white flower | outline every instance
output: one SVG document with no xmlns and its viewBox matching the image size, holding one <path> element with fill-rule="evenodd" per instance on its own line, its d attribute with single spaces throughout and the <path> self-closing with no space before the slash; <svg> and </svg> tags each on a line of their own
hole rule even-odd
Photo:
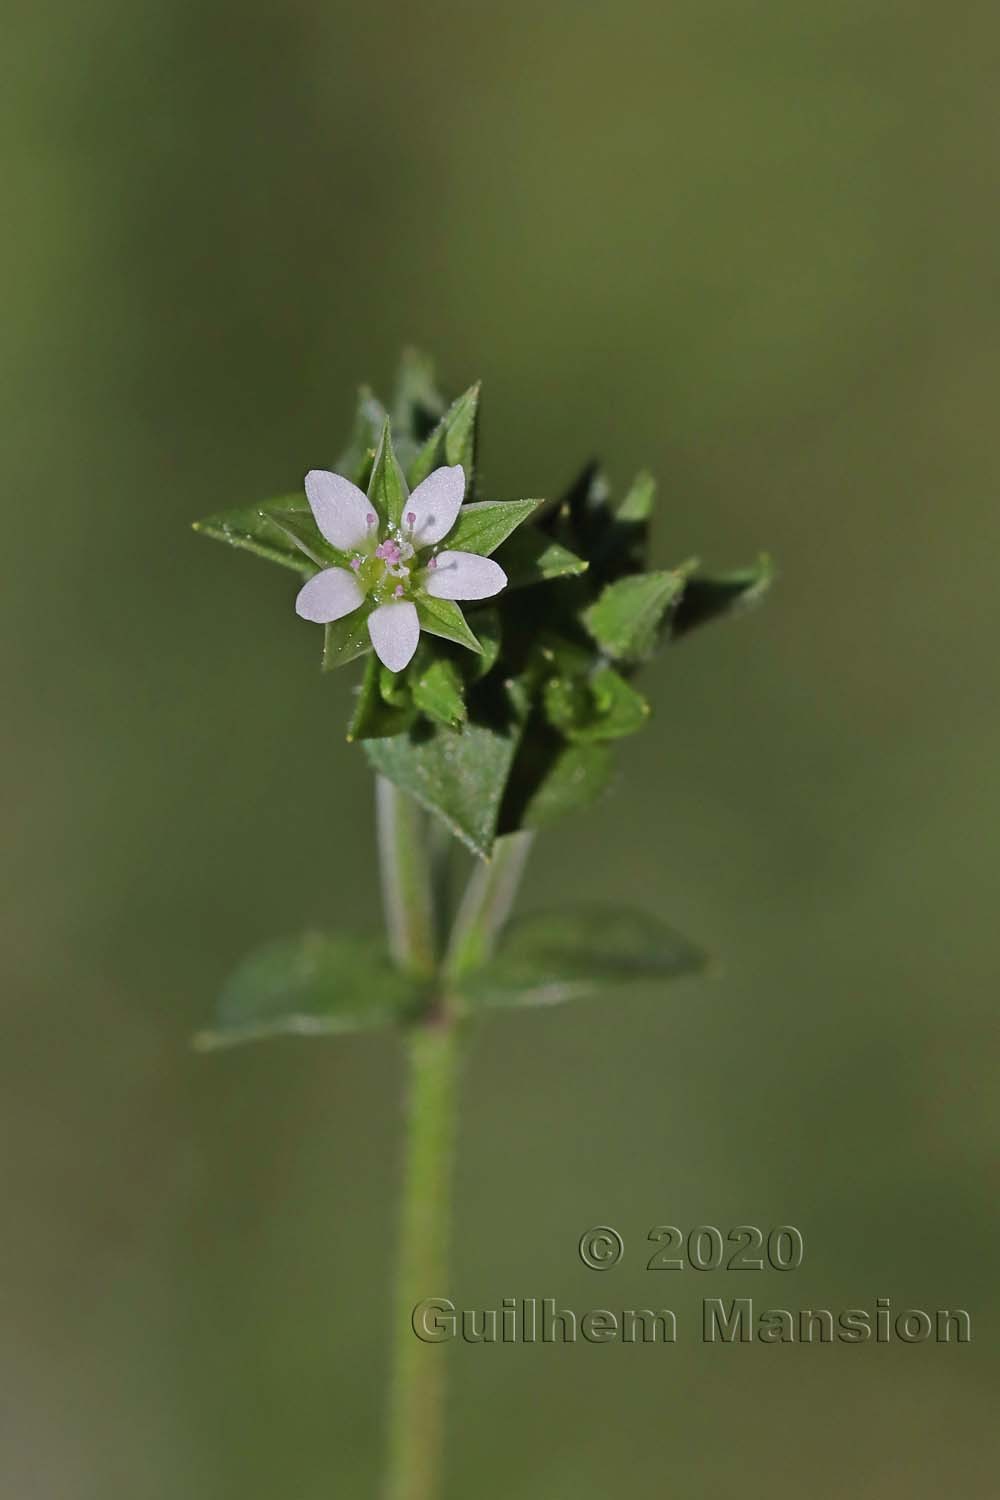
<svg viewBox="0 0 1000 1500">
<path fill-rule="evenodd" d="M 504 570 L 492 559 L 464 551 L 437 550 L 457 523 L 464 497 L 465 475 L 461 465 L 437 468 L 410 493 L 400 525 L 381 524 L 371 500 L 349 479 L 329 471 L 313 470 L 306 475 L 305 490 L 314 519 L 325 540 L 349 559 L 349 567 L 330 567 L 314 575 L 298 593 L 295 608 L 300 617 L 316 623 L 330 623 L 373 603 L 366 622 L 374 651 L 383 664 L 394 673 L 405 669 L 415 653 L 421 631 L 416 601 L 422 596 L 454 601 L 486 599 L 500 592 L 508 582 Z"/>
</svg>

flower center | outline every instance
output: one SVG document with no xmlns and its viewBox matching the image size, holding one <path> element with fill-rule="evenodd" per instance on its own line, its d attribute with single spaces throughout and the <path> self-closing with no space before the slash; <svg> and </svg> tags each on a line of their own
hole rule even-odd
<svg viewBox="0 0 1000 1500">
<path fill-rule="evenodd" d="M 373 594 L 379 603 L 409 598 L 413 590 L 413 561 L 417 553 L 412 541 L 412 530 L 416 520 L 415 513 L 406 514 L 404 527 L 389 527 L 372 551 L 356 553 L 350 564 L 365 595 Z M 369 517 L 369 527 L 375 522 L 375 517 Z"/>
</svg>

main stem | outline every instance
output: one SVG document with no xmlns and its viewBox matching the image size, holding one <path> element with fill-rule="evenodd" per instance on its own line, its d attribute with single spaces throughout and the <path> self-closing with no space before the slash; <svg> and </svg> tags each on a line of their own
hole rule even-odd
<svg viewBox="0 0 1000 1500">
<path fill-rule="evenodd" d="M 418 1338 L 412 1322 L 415 1306 L 429 1298 L 447 1296 L 452 1169 L 456 1130 L 461 1041 L 452 984 L 487 957 L 512 904 L 530 844 L 530 835 L 515 835 L 497 842 L 493 860 L 476 871 L 466 889 L 443 960 L 438 957 L 439 937 L 443 929 L 441 851 L 429 832 L 425 815 L 410 798 L 381 777 L 376 790 L 378 841 L 387 927 L 395 962 L 415 973 L 440 974 L 440 988 L 427 1015 L 407 1032 L 408 1076 L 392 1360 L 393 1366 L 386 1500 L 434 1500 L 439 1491 L 444 1443 L 445 1350 Z"/>
</svg>

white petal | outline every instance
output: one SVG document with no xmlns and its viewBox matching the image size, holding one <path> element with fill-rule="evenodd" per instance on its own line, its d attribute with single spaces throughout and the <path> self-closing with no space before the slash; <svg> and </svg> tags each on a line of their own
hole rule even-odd
<svg viewBox="0 0 1000 1500">
<path fill-rule="evenodd" d="M 429 568 L 425 575 L 424 587 L 426 592 L 435 597 L 452 600 L 477 600 L 491 597 L 500 592 L 507 584 L 507 574 L 493 559 L 462 551 L 445 550 L 437 555 L 436 566 Z"/>
<path fill-rule="evenodd" d="M 341 568 L 331 568 L 318 573 L 306 583 L 297 596 L 295 607 L 299 617 L 315 623 L 330 623 L 352 612 L 364 602 L 364 595 L 353 573 Z"/>
<path fill-rule="evenodd" d="M 410 601 L 379 605 L 369 617 L 368 628 L 373 647 L 378 658 L 390 671 L 397 672 L 403 670 L 411 660 L 416 650 L 419 638 L 419 621 L 416 608 Z"/>
<path fill-rule="evenodd" d="M 321 533 L 332 546 L 344 551 L 355 551 L 376 534 L 376 515 L 371 503 L 359 488 L 343 476 L 328 471 L 312 470 L 305 477 L 305 490 L 312 512 Z"/>
<path fill-rule="evenodd" d="M 405 506 L 403 521 L 405 533 L 412 534 L 413 545 L 419 549 L 441 541 L 451 530 L 458 516 L 465 490 L 465 475 L 461 465 L 441 467 L 435 470 L 413 490 Z"/>
</svg>

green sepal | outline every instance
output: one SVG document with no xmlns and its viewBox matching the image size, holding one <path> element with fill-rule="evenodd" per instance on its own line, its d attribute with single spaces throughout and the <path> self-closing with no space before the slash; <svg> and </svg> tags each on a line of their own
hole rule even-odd
<svg viewBox="0 0 1000 1500">
<path fill-rule="evenodd" d="M 671 619 L 671 636 L 677 637 L 702 624 L 727 613 L 745 610 L 758 604 L 765 597 L 775 578 L 775 570 L 771 557 L 762 553 L 756 565 L 745 569 L 715 574 L 695 572 L 688 578 L 684 593 Z"/>
<path fill-rule="evenodd" d="M 458 729 L 464 724 L 467 714 L 462 675 L 455 661 L 448 657 L 437 656 L 411 676 L 412 702 L 417 709 L 434 722 L 449 728 Z"/>
<path fill-rule="evenodd" d="M 531 525 L 514 533 L 500 548 L 496 560 L 508 576 L 508 588 L 515 589 L 565 577 L 580 576 L 588 570 L 588 562 Z"/>
<path fill-rule="evenodd" d="M 367 491 L 368 498 L 383 523 L 398 527 L 401 523 L 409 490 L 394 451 L 389 420 L 385 420 Z"/>
<path fill-rule="evenodd" d="M 223 988 L 212 1026 L 195 1037 L 195 1043 L 202 1051 L 277 1035 L 321 1036 L 383 1027 L 418 1014 L 427 1000 L 427 982 L 397 970 L 379 943 L 338 934 L 327 936 L 315 933 L 270 944 L 247 957 Z"/>
<path fill-rule="evenodd" d="M 351 614 L 325 626 L 322 668 L 324 672 L 334 670 L 347 664 L 372 650 L 367 624 L 370 608 L 363 606 Z"/>
<path fill-rule="evenodd" d="M 406 686 L 399 679 L 399 674 L 388 673 L 373 654 L 368 659 L 347 733 L 347 738 L 350 742 L 395 735 L 405 731 L 414 720 L 415 710 L 412 698 Z"/>
<path fill-rule="evenodd" d="M 477 382 L 454 401 L 426 441 L 409 467 L 408 475 L 411 487 L 415 487 L 435 469 L 445 465 L 461 465 L 465 473 L 467 497 L 474 492 L 475 469 L 480 383 Z"/>
<path fill-rule="evenodd" d="M 656 643 L 660 626 L 665 614 L 683 593 L 686 580 L 682 571 L 664 571 L 630 575 L 606 586 L 597 601 L 584 611 L 582 618 L 587 630 L 602 650 L 614 659 L 627 662 L 637 662 L 650 655 Z"/>
<path fill-rule="evenodd" d="M 325 540 L 310 511 L 281 511 L 273 510 L 270 517 L 274 525 L 280 529 L 307 559 L 320 569 L 348 566 L 349 558 Z"/>
<path fill-rule="evenodd" d="M 650 712 L 648 701 L 612 667 L 602 667 L 588 677 L 555 676 L 549 679 L 544 688 L 544 706 L 549 723 L 570 740 L 582 742 L 619 739 L 633 734 L 645 726 Z"/>
<path fill-rule="evenodd" d="M 628 910 L 589 905 L 568 910 L 527 916 L 511 924 L 502 938 L 498 953 L 486 966 L 467 977 L 462 984 L 463 999 L 471 1010 L 551 1004 L 596 995 L 610 986 L 665 980 L 703 972 L 709 964 L 706 953 L 653 916 Z"/>
<path fill-rule="evenodd" d="M 451 601 L 424 595 L 414 599 L 421 630 L 463 646 L 476 653 L 481 653 L 483 649 L 477 638 L 468 625 L 464 615 L 458 605 Z"/>
<path fill-rule="evenodd" d="M 366 385 L 358 389 L 355 420 L 350 442 L 337 458 L 333 471 L 349 478 L 361 488 L 366 490 L 371 474 L 373 459 L 386 418 L 385 409 Z"/>
<path fill-rule="evenodd" d="M 537 508 L 541 502 L 535 499 L 503 502 L 485 501 L 463 505 L 456 523 L 444 542 L 448 549 L 468 552 L 489 557 Z"/>
<path fill-rule="evenodd" d="M 261 557 L 305 576 L 311 575 L 315 568 L 300 546 L 292 539 L 285 525 L 274 518 L 280 515 L 285 523 L 292 517 L 312 518 L 304 495 L 293 495 L 254 505 L 237 508 L 214 514 L 193 523 L 193 529 L 198 533 Z"/>
</svg>

